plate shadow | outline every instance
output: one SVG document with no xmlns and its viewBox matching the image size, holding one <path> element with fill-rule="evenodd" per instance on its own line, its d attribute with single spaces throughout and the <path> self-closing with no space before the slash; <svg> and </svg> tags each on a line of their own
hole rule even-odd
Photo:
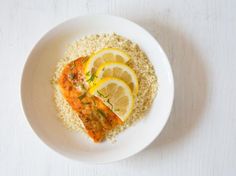
<svg viewBox="0 0 236 176">
<path fill-rule="evenodd" d="M 146 149 L 149 150 L 162 147 L 176 143 L 182 140 L 194 130 L 197 126 L 202 117 L 202 113 L 203 113 L 206 106 L 206 102 L 208 97 L 208 78 L 206 72 L 206 67 L 200 54 L 197 48 L 191 40 L 185 35 L 180 31 L 169 25 L 163 24 L 156 20 L 142 21 L 136 20 L 136 22 L 148 30 L 158 41 L 163 48 L 169 59 L 170 63 L 172 67 L 175 85 L 175 97 L 170 117 L 165 127 L 159 137 Z"/>
</svg>

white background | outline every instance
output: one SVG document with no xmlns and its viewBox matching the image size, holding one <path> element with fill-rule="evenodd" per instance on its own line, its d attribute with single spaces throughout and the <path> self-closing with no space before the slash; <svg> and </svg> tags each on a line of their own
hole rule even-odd
<svg viewBox="0 0 236 176">
<path fill-rule="evenodd" d="M 236 1 L 230 0 L 140 0 L 133 1 L 127 0 L 38 0 L 0 0 L 0 96 L 1 100 L 0 107 L 0 176 L 7 176 L 11 175 L 28 176 L 78 175 L 83 176 L 108 175 L 150 176 L 155 175 L 168 176 L 177 175 L 181 176 L 188 175 L 199 175 L 206 176 L 217 175 L 236 176 L 236 170 L 236 48 Z M 104 165 L 89 165 L 67 159 L 54 152 L 39 140 L 28 125 L 20 105 L 20 79 L 24 63 L 33 46 L 46 31 L 61 22 L 77 15 L 96 14 L 111 14 L 125 17 L 139 24 L 151 32 L 162 45 L 168 56 L 172 66 L 175 80 L 176 90 L 175 100 L 170 119 L 160 136 L 147 149 L 131 158 L 122 161 Z"/>
</svg>

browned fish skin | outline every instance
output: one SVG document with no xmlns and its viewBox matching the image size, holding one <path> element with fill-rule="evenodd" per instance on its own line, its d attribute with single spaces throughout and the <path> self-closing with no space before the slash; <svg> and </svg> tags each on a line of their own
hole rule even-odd
<svg viewBox="0 0 236 176">
<path fill-rule="evenodd" d="M 85 77 L 83 69 L 83 66 L 87 59 L 88 58 L 82 57 L 66 65 L 58 81 L 61 91 L 63 95 L 72 108 L 77 112 L 84 125 L 85 129 L 90 137 L 95 141 L 93 142 L 99 142 L 103 141 L 105 137 L 107 132 L 115 127 L 119 124 L 122 124 L 122 122 L 101 100 L 94 96 L 89 94 L 85 85 Z"/>
</svg>

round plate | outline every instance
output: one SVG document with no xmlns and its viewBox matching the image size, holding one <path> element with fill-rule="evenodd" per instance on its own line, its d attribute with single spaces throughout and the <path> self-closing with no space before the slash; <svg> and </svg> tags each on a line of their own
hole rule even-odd
<svg viewBox="0 0 236 176">
<path fill-rule="evenodd" d="M 86 162 L 93 163 L 105 163 L 120 160 L 131 156 L 139 152 L 149 145 L 160 133 L 168 119 L 172 106 L 174 94 L 174 88 L 172 72 L 170 65 L 166 56 L 159 44 L 146 30 L 129 20 L 118 17 L 110 16 L 82 16 L 67 21 L 57 26 L 44 35 L 40 41 L 35 45 L 28 58 L 24 68 L 21 84 L 21 95 L 23 108 L 26 116 L 31 126 L 35 132 L 50 148 L 67 157 Z M 53 100 L 53 89 L 50 83 L 52 77 L 58 60 L 62 58 L 67 45 L 85 35 L 100 33 L 110 33 L 114 32 L 128 38 L 139 45 L 146 54 L 154 66 L 158 79 L 159 86 L 157 95 L 150 110 L 145 118 L 118 135 L 115 143 L 108 141 L 99 144 L 95 144 L 86 137 L 85 134 L 73 132 L 65 129 L 61 122 L 56 118 L 56 109 Z"/>
</svg>

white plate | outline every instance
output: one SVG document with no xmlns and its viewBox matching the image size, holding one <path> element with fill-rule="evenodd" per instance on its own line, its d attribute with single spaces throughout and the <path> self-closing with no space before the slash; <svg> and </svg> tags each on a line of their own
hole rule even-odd
<svg viewBox="0 0 236 176">
<path fill-rule="evenodd" d="M 41 139 L 45 143 L 54 150 L 67 157 L 86 162 L 93 163 L 105 163 L 120 160 L 131 156 L 139 152 L 149 145 L 160 133 L 168 119 L 172 106 L 174 94 L 174 88 L 172 72 L 167 57 L 158 43 L 146 30 L 129 20 L 118 17 L 110 16 L 82 16 L 67 21 L 57 26 L 48 32 L 35 46 L 29 56 L 25 65 L 22 77 L 21 88 L 21 93 L 23 108 L 26 116 L 32 128 Z M 58 60 L 62 57 L 67 45 L 83 36 L 90 34 L 103 33 L 109 33 L 114 32 L 126 37 L 137 43 L 143 50 L 151 61 L 155 68 L 156 73 L 158 77 L 159 89 L 152 107 L 146 118 L 140 121 L 136 124 L 123 132 L 117 136 L 117 142 L 113 143 L 108 141 L 100 144 L 95 144 L 88 139 L 84 134 L 69 131 L 63 127 L 61 123 L 56 117 L 56 111 L 52 96 L 53 90 L 50 82 Z"/>
</svg>

